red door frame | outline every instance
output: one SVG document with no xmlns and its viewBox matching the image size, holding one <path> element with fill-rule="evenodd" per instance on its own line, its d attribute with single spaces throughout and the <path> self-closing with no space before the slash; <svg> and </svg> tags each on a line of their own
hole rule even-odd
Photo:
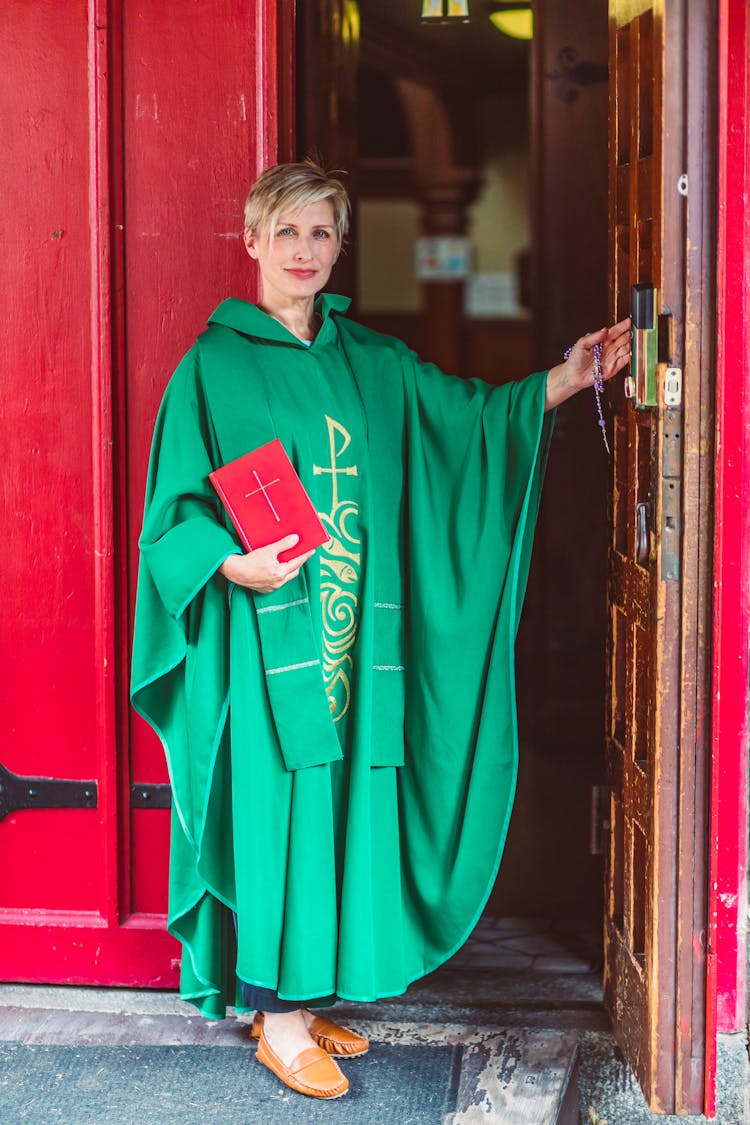
<svg viewBox="0 0 750 1125">
<path fill-rule="evenodd" d="M 747 889 L 748 649 L 750 623 L 750 288 L 750 11 L 745 0 L 720 0 L 719 52 L 717 332 L 716 463 L 712 734 L 713 752 L 710 839 L 711 860 L 708 945 L 707 1114 L 713 1117 L 717 1032 L 738 1032 L 746 1023 Z"/>
</svg>

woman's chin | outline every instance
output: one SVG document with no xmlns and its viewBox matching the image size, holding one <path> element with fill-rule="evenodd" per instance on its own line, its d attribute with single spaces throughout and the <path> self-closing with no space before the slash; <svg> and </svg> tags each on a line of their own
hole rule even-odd
<svg viewBox="0 0 750 1125">
<path fill-rule="evenodd" d="M 311 295 L 323 288 L 327 281 L 330 275 L 330 271 L 327 275 L 324 271 L 316 270 L 309 276 L 296 276 L 290 272 L 285 275 L 291 291 L 297 295 Z"/>
<path fill-rule="evenodd" d="M 264 277 L 264 292 L 267 298 L 273 291 L 281 299 L 293 301 L 312 298 L 324 287 L 328 279 L 328 275 L 321 271 L 316 271 L 310 278 L 298 278 L 288 273 L 284 274 L 282 278 L 276 277 L 272 279 Z"/>
</svg>

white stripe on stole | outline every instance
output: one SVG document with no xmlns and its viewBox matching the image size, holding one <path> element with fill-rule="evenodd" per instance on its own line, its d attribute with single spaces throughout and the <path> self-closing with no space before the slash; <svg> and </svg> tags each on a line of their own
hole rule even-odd
<svg viewBox="0 0 750 1125">
<path fill-rule="evenodd" d="M 304 662 L 297 663 L 266 670 L 264 675 L 269 676 L 281 673 L 297 670 L 304 668 L 320 665 L 320 660 L 317 659 Z"/>
<path fill-rule="evenodd" d="M 299 605 L 308 603 L 309 601 L 308 597 L 303 597 L 298 599 L 277 605 L 273 605 L 257 608 L 257 614 L 261 614 L 275 612 L 290 608 Z"/>
</svg>

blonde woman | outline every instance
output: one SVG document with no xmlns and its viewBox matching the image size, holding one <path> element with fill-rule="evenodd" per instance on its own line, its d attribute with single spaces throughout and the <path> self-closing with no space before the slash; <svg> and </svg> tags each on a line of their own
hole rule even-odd
<svg viewBox="0 0 750 1125">
<path fill-rule="evenodd" d="M 498 871 L 514 793 L 517 755 L 513 654 L 554 407 L 593 382 L 596 362 L 606 380 L 629 361 L 628 321 L 582 338 L 562 365 L 501 387 L 446 376 L 395 339 L 373 332 L 347 317 L 348 299 L 322 292 L 347 234 L 349 204 L 341 181 L 310 162 L 268 168 L 249 192 L 243 244 L 261 274 L 258 303 L 229 299 L 219 306 L 169 382 L 155 428 L 143 526 L 133 665 L 132 702 L 164 741 L 173 791 L 169 929 L 183 944 L 181 994 L 209 1018 L 223 1018 L 227 1005 L 257 1013 L 258 1058 L 292 1089 L 313 1097 L 339 1098 L 349 1085 L 336 1060 L 364 1054 L 368 1040 L 322 1015 L 337 998 L 363 1003 L 402 993 L 458 950 L 479 918 Z M 331 536 L 327 545 L 282 562 L 297 536 L 245 553 L 208 480 L 209 472 L 276 437 L 281 439 Z"/>
</svg>

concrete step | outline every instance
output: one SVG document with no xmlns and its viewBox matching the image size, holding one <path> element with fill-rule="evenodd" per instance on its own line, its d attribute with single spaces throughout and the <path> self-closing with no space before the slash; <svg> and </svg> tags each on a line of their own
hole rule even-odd
<svg viewBox="0 0 750 1125">
<path fill-rule="evenodd" d="M 579 1103 L 577 1087 L 578 1057 L 578 1037 L 572 1032 L 515 1029 L 502 1031 L 463 1048 L 455 1112 L 446 1117 L 445 1125 L 486 1125 L 489 1121 L 501 1125 L 579 1125 Z"/>
<path fill-rule="evenodd" d="M 573 1031 L 448 1022 L 360 1019 L 350 1021 L 372 1040 L 374 1061 L 381 1055 L 383 1065 L 394 1071 L 400 1057 L 408 1073 L 411 1054 L 423 1064 L 431 1052 L 435 1058 L 431 1070 L 420 1078 L 416 1067 L 410 1094 L 425 1111 L 428 1092 L 434 1096 L 436 1083 L 445 1088 L 440 1098 L 444 1110 L 430 1120 L 445 1125 L 578 1125 L 577 1069 L 579 1036 Z M 122 1005 L 119 1010 L 114 995 L 98 990 L 47 990 L 42 1008 L 40 990 L 8 986 L 0 997 L 0 1042 L 28 1048 L 115 1048 L 126 1052 L 136 1047 L 163 1051 L 168 1048 L 219 1050 L 221 1058 L 255 1046 L 249 1041 L 248 1018 L 206 1021 L 171 996 L 156 997 L 121 994 Z M 369 1122 L 369 1099 L 377 1094 L 382 1078 L 375 1084 L 365 1083 L 359 1101 L 359 1120 Z M 393 1122 L 423 1120 L 409 1112 L 405 1118 L 402 1095 L 389 1108 L 388 1116 Z M 313 1108 L 302 1104 L 297 1107 L 298 1121 L 306 1121 Z M 44 1057 L 31 1054 L 23 1065 L 30 1067 L 42 1065 Z M 249 1072 L 262 1092 L 267 1074 Z M 425 1095 L 420 1098 L 419 1085 L 424 1085 Z"/>
</svg>

